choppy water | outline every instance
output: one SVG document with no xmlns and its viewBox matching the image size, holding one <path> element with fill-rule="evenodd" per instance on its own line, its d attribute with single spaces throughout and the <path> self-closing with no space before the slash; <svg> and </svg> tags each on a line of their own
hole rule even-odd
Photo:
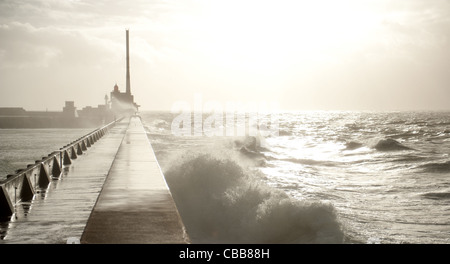
<svg viewBox="0 0 450 264">
<path fill-rule="evenodd" d="M 174 136 L 171 132 L 171 124 L 175 115 L 163 112 L 141 113 L 148 135 L 167 180 L 192 242 L 262 243 L 450 243 L 450 113 L 404 112 L 397 113 L 329 112 L 308 112 L 284 113 L 279 115 L 279 135 L 264 138 L 235 136 L 217 137 Z M 4 175 L 31 163 L 90 131 L 51 130 L 0 130 L 0 170 Z M 59 238 L 68 235 L 58 233 Z"/>
<path fill-rule="evenodd" d="M 4 179 L 7 174 L 13 174 L 15 170 L 26 168 L 28 164 L 34 164 L 35 160 L 39 160 L 54 151 L 55 151 L 74 140 L 91 132 L 94 129 L 0 129 L 0 179 Z"/>
<path fill-rule="evenodd" d="M 299 112 L 279 114 L 279 136 L 263 138 L 253 137 L 178 137 L 171 135 L 170 128 L 174 115 L 167 113 L 147 113 L 143 115 L 153 147 L 192 239 L 197 242 L 282 243 L 450 243 L 450 113 L 406 112 L 373 113 L 369 112 Z"/>
</svg>

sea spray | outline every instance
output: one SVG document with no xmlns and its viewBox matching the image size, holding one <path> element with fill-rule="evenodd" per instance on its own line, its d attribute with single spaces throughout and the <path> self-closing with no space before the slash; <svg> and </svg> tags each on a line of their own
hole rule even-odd
<svg viewBox="0 0 450 264">
<path fill-rule="evenodd" d="M 272 188 L 260 181 L 254 171 L 249 170 L 239 164 L 238 160 L 231 157 L 220 157 L 211 153 L 190 153 L 177 158 L 164 173 L 169 186 L 192 242 L 198 243 L 343 243 L 344 235 L 333 206 L 314 201 L 304 201 L 293 199 L 281 190 Z"/>
</svg>

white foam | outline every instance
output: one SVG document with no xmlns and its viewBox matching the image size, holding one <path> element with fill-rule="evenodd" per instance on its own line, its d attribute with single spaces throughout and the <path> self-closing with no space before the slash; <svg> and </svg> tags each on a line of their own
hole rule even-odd
<svg viewBox="0 0 450 264">
<path fill-rule="evenodd" d="M 339 243 L 343 242 L 344 235 L 334 209 L 332 205 L 311 201 L 300 201 L 290 197 L 280 190 L 272 188 L 259 181 L 256 175 L 238 164 L 238 160 L 229 156 L 219 158 L 217 154 L 203 152 L 177 157 L 165 174 L 169 186 L 188 232 L 193 242 L 211 243 Z"/>
</svg>

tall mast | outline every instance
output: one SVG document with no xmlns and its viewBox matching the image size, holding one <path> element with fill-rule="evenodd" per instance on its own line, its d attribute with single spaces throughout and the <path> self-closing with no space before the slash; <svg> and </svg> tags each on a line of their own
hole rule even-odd
<svg viewBox="0 0 450 264">
<path fill-rule="evenodd" d="M 129 31 L 130 30 L 126 29 L 126 94 L 131 94 L 130 81 L 130 73 L 129 56 Z"/>
</svg>

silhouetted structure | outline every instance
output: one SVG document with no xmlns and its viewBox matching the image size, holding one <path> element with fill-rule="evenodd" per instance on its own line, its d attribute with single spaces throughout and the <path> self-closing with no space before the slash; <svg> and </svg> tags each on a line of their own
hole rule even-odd
<svg viewBox="0 0 450 264">
<path fill-rule="evenodd" d="M 129 50 L 129 30 L 126 30 L 126 92 L 124 93 L 120 92 L 119 88 L 116 83 L 113 90 L 111 93 L 111 109 L 115 114 L 122 115 L 131 115 L 135 114 L 138 110 L 139 106 L 134 101 L 134 97 L 131 93 L 130 76 Z"/>
<path fill-rule="evenodd" d="M 73 118 L 77 117 L 76 107 L 75 106 L 74 101 L 67 101 L 66 100 L 65 105 L 63 108 L 63 116 L 66 118 Z"/>
<path fill-rule="evenodd" d="M 0 107 L 0 128 L 66 128 L 89 127 L 97 127 L 103 125 L 121 117 L 134 115 L 138 111 L 139 105 L 134 102 L 134 97 L 131 93 L 130 76 L 129 49 L 129 31 L 126 29 L 126 92 L 122 93 L 116 83 L 110 95 L 110 103 L 106 94 L 105 97 L 105 104 L 97 107 L 87 106 L 80 110 L 76 109 L 74 101 L 66 101 L 62 112 L 56 111 L 27 111 L 20 107 Z"/>
<path fill-rule="evenodd" d="M 114 115 L 107 104 L 96 107 L 87 106 L 81 110 L 77 110 L 73 101 L 66 101 L 62 111 L 27 111 L 23 108 L 17 107 L 0 107 L 0 128 L 69 128 L 98 127 L 114 120 Z"/>
</svg>

